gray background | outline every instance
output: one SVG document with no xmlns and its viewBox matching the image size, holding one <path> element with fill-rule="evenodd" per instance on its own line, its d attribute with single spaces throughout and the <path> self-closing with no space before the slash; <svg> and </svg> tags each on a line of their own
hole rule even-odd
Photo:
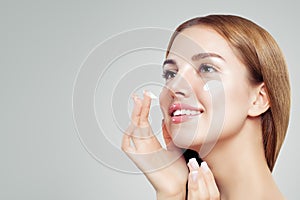
<svg viewBox="0 0 300 200">
<path fill-rule="evenodd" d="M 86 152 L 77 136 L 72 116 L 72 89 L 75 78 L 81 64 L 91 50 L 99 43 L 114 34 L 137 27 L 158 27 L 173 29 L 183 21 L 192 17 L 213 13 L 228 13 L 241 15 L 251 19 L 265 28 L 275 37 L 285 54 L 289 68 L 293 92 L 291 120 L 288 134 L 273 174 L 280 188 L 288 199 L 296 199 L 300 197 L 297 190 L 300 177 L 297 167 L 300 163 L 299 148 L 298 142 L 300 138 L 299 133 L 299 105 L 300 97 L 297 80 L 299 70 L 296 47 L 300 44 L 299 37 L 299 7 L 297 1 L 220 1 L 154 1 L 84 1 L 32 1 L 20 1 L 0 1 L 0 89 L 1 93 L 0 110 L 0 199 L 90 199 L 155 199 L 155 193 L 143 175 L 133 175 L 117 172 L 101 165 Z"/>
</svg>

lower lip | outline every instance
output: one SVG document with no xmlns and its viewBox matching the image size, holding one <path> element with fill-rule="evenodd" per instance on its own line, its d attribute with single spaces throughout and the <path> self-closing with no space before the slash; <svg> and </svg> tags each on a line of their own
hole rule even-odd
<svg viewBox="0 0 300 200">
<path fill-rule="evenodd" d="M 188 121 L 188 120 L 200 115 L 201 114 L 196 114 L 198 115 L 187 115 L 175 116 L 171 117 L 173 123 L 176 124 L 177 124 Z"/>
</svg>

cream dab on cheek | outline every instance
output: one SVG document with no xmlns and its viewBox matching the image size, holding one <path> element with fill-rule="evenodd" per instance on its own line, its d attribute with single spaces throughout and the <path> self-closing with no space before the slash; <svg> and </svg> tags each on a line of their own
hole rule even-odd
<svg viewBox="0 0 300 200">
<path fill-rule="evenodd" d="M 207 83 L 203 86 L 204 91 L 209 91 L 210 89 Z"/>
<path fill-rule="evenodd" d="M 203 87 L 203 90 L 206 91 L 210 91 L 212 90 L 224 88 L 222 86 L 222 82 L 217 80 L 210 80 L 212 81 L 208 81 Z"/>
</svg>

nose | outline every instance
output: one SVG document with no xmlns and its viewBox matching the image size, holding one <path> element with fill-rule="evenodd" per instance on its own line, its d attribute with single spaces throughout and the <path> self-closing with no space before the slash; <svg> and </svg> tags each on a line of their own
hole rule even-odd
<svg viewBox="0 0 300 200">
<path fill-rule="evenodd" d="M 192 88 L 192 84 L 190 82 L 192 77 L 190 76 L 188 71 L 186 69 L 186 71 L 179 73 L 171 80 L 169 82 L 167 85 L 167 86 L 170 91 L 172 96 L 180 99 L 181 98 L 189 98 L 193 90 Z"/>
</svg>

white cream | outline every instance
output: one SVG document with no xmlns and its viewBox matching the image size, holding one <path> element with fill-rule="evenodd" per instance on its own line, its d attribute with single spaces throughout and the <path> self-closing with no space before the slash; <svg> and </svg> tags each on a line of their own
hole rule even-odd
<svg viewBox="0 0 300 200">
<path fill-rule="evenodd" d="M 203 86 L 204 91 L 209 91 L 209 87 L 207 83 Z"/>
<path fill-rule="evenodd" d="M 150 91 L 147 91 L 148 96 L 152 99 L 157 99 L 158 98 L 155 94 Z"/>
<path fill-rule="evenodd" d="M 218 80 L 210 80 L 212 81 L 208 81 L 203 87 L 204 92 L 205 91 L 209 91 L 213 89 L 222 88 L 222 82 Z"/>
</svg>

